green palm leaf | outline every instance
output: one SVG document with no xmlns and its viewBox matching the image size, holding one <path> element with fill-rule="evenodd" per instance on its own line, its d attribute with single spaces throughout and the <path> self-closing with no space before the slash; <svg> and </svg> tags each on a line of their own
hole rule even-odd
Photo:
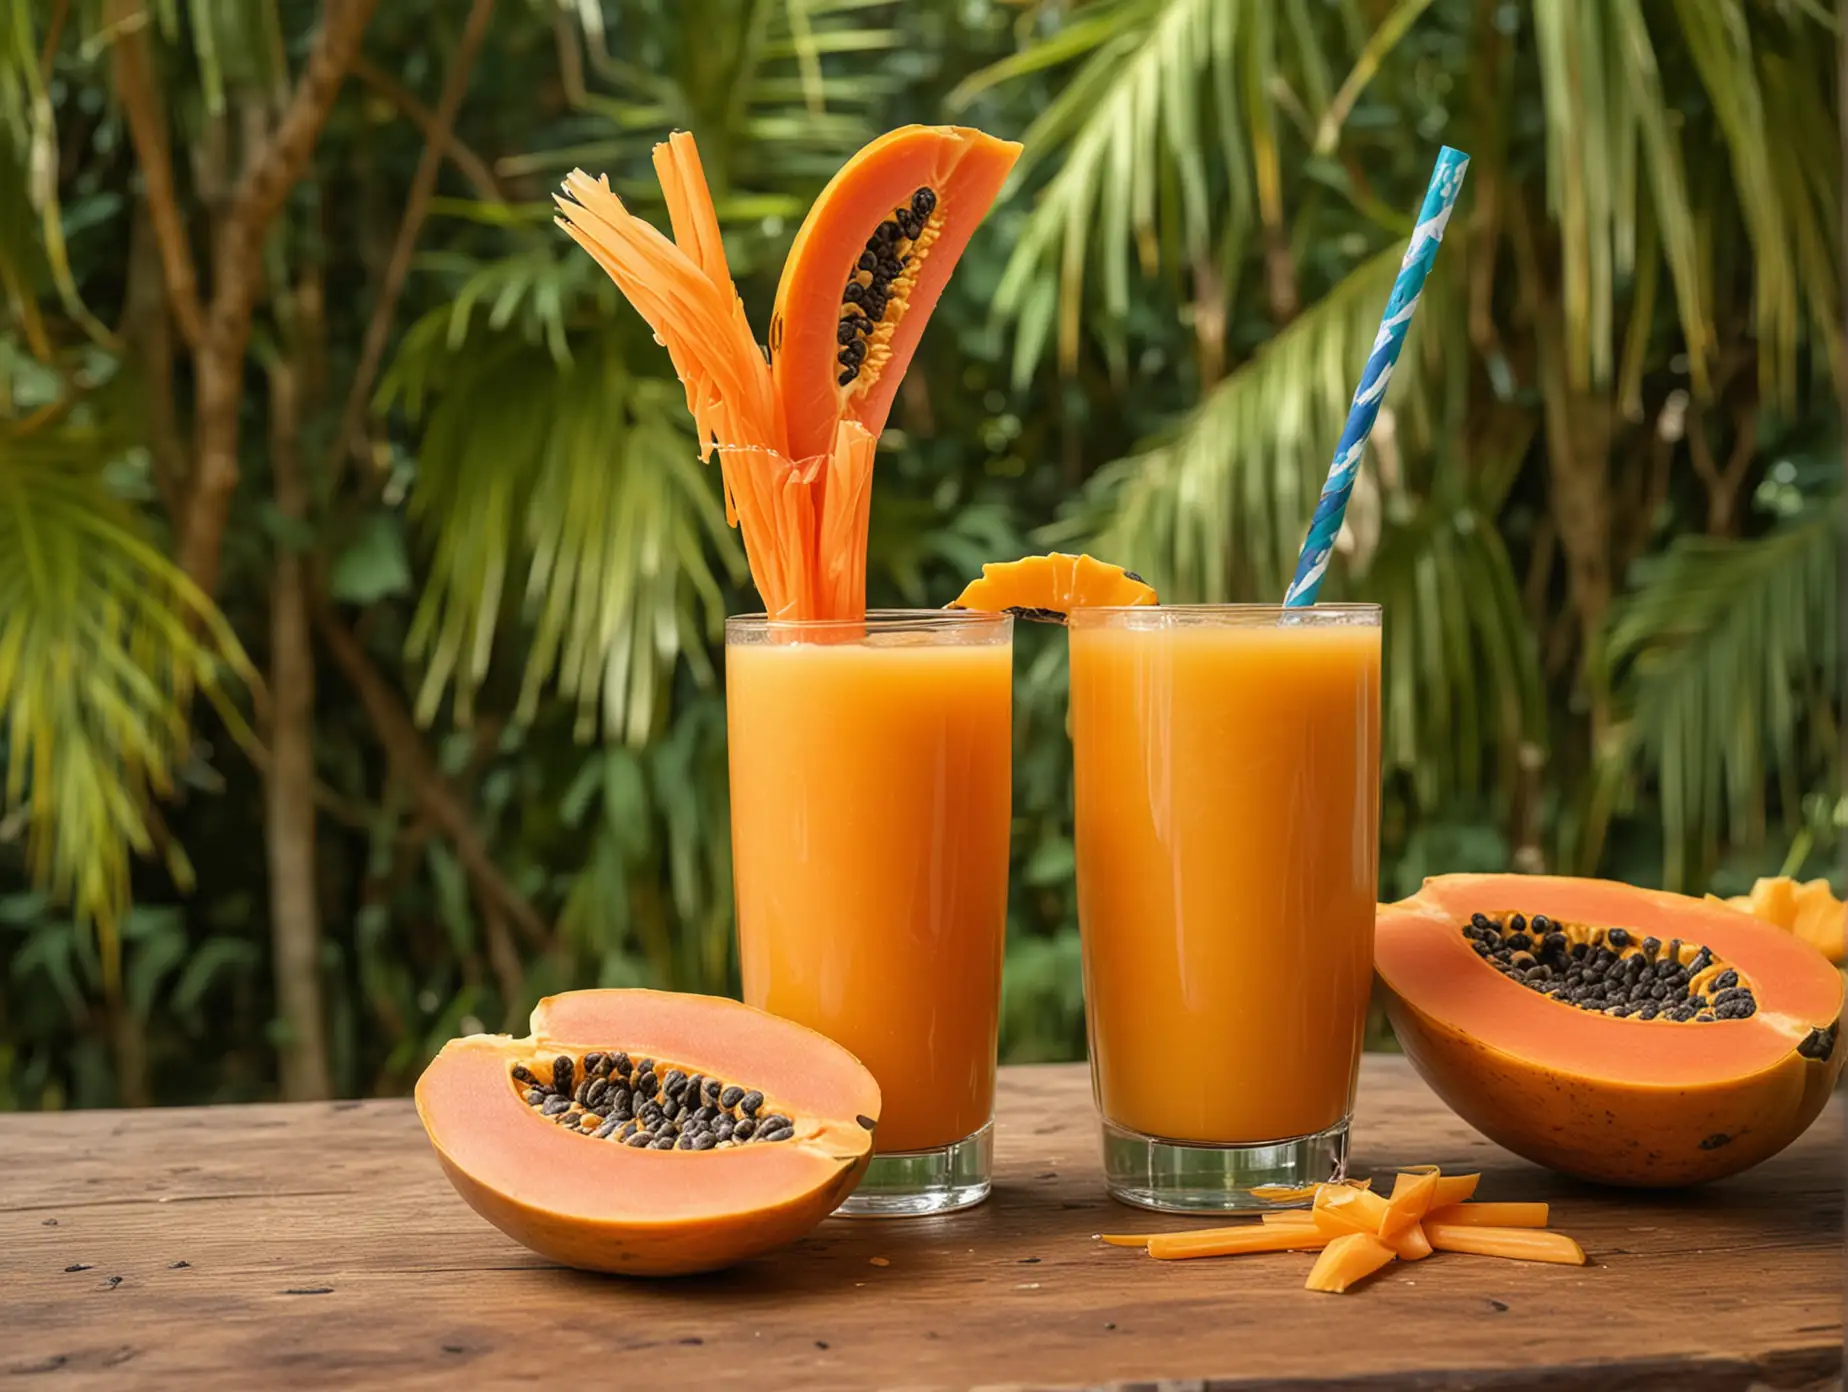
<svg viewBox="0 0 1848 1392">
<path fill-rule="evenodd" d="M 1360 596 L 1383 607 L 1382 766 L 1406 774 L 1417 805 L 1430 812 L 1460 793 L 1490 787 L 1505 792 L 1516 786 L 1523 745 L 1544 746 L 1546 699 L 1535 639 L 1525 614 L 1509 555 L 1492 519 L 1470 502 L 1442 494 L 1385 523 L 1378 552 L 1354 587 Z M 1485 749 L 1497 755 L 1492 770 L 1481 762 Z"/>
<path fill-rule="evenodd" d="M 1239 594 L 1282 595 L 1386 299 L 1398 270 L 1402 248 L 1394 245 L 1364 262 L 1207 395 L 1171 440 L 1100 470 L 1076 514 L 1048 533 L 1053 540 L 1079 538 L 1094 542 L 1100 553 L 1130 565 L 1175 599 L 1225 600 Z M 1416 322 L 1390 389 L 1393 402 L 1417 398 L 1424 375 L 1423 332 Z M 1441 281 L 1434 277 L 1420 313 L 1420 324 L 1442 312 L 1429 301 L 1445 296 Z"/>
<path fill-rule="evenodd" d="M 1216 236 L 1237 247 L 1251 219 L 1253 164 L 1274 170 L 1275 146 L 1263 76 L 1275 62 L 1274 17 L 1266 0 L 1106 0 L 1081 12 L 1069 30 L 965 83 L 963 93 L 1085 53 L 1089 54 L 1027 133 L 1017 183 L 1056 150 L 1064 160 L 1037 201 L 1008 265 L 995 301 L 1000 315 L 1033 323 L 1016 338 L 1016 378 L 1030 377 L 1057 303 L 1061 360 L 1075 360 L 1083 283 L 1093 259 L 1101 271 L 1106 309 L 1118 318 L 1129 311 L 1132 249 L 1145 270 L 1154 270 L 1164 226 L 1158 210 L 1169 206 L 1181 247 L 1192 260 L 1207 256 Z"/>
<path fill-rule="evenodd" d="M 742 556 L 724 518 L 713 476 L 698 461 L 682 390 L 670 380 L 635 375 L 627 365 L 628 325 L 579 338 L 568 360 L 558 360 L 562 320 L 542 279 L 510 292 L 514 301 L 530 293 L 535 334 L 468 331 L 456 342 L 450 310 L 435 311 L 412 328 L 381 391 L 382 403 L 400 399 L 423 420 L 422 446 L 409 510 L 431 546 L 431 571 L 409 635 L 410 653 L 427 664 L 416 704 L 420 719 L 432 720 L 445 692 L 453 687 L 459 719 L 470 719 L 474 695 L 488 673 L 505 602 L 511 600 L 532 626 L 517 716 L 530 721 L 548 682 L 577 706 L 580 738 L 600 728 L 637 746 L 656 731 L 664 687 L 683 655 L 707 678 L 707 646 L 722 622 L 725 606 L 713 555 L 731 580 L 742 578 Z M 504 299 L 487 318 L 507 323 L 519 312 Z"/>
<path fill-rule="evenodd" d="M 219 611 L 158 551 L 137 511 L 111 487 L 107 473 L 118 443 L 97 427 L 68 424 L 32 435 L 0 434 L 0 737 L 0 813 L 23 808 L 29 833 L 28 860 L 33 876 L 103 935 L 105 975 L 113 982 L 117 959 L 115 932 L 129 906 L 130 853 L 166 852 L 171 870 L 184 884 L 190 873 L 176 845 L 157 846 L 151 799 L 170 792 L 191 748 L 187 714 L 194 694 L 204 694 L 239 732 L 244 728 L 230 702 L 239 687 L 258 678 Z"/>
<path fill-rule="evenodd" d="M 1683 886 L 1712 854 L 1721 835 L 1755 840 L 1763 825 L 1768 782 L 1775 776 L 1793 813 L 1805 749 L 1815 752 L 1815 723 L 1838 688 L 1841 657 L 1837 631 L 1839 529 L 1835 504 L 1819 500 L 1794 519 L 1761 537 L 1743 541 L 1688 537 L 1642 568 L 1639 584 L 1615 612 L 1603 658 L 1621 719 L 1605 761 L 1614 768 L 1637 767 L 1659 783 L 1668 883 Z"/>
</svg>

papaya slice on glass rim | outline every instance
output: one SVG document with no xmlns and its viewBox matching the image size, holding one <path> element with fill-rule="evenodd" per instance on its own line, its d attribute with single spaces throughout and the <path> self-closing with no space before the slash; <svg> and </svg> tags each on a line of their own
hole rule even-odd
<svg viewBox="0 0 1848 1392">
<path fill-rule="evenodd" d="M 1050 553 L 1008 562 L 986 564 L 981 577 L 971 582 L 948 608 L 1011 613 L 1023 619 L 1062 623 L 1073 609 L 1096 607 L 1133 607 L 1157 604 L 1157 591 L 1139 576 L 1119 566 L 1084 555 Z"/>
<path fill-rule="evenodd" d="M 1002 187 L 1023 147 L 970 128 L 912 125 L 891 131 L 869 143 L 843 166 L 814 202 L 788 253 L 774 305 L 768 344 L 776 386 L 788 421 L 790 456 L 798 460 L 829 450 L 839 421 L 850 418 L 878 438 L 922 332 L 963 250 Z"/>
<path fill-rule="evenodd" d="M 811 1030 L 731 1000 L 642 990 L 584 990 L 544 999 L 532 1015 L 530 1036 L 476 1035 L 449 1041 L 415 1087 L 418 1113 L 445 1172 L 464 1200 L 489 1222 L 534 1251 L 569 1266 L 639 1276 L 675 1275 L 723 1268 L 786 1244 L 808 1232 L 851 1192 L 869 1161 L 882 1099 L 872 1075 L 845 1049 Z"/>
<path fill-rule="evenodd" d="M 1375 958 L 1395 1032 L 1416 1069 L 1450 1107 L 1489 1138 L 1533 1161 L 1588 1180 L 1634 1187 L 1677 1187 L 1732 1175 L 1782 1150 L 1816 1119 L 1842 1070 L 1843 977 L 1822 955 L 1789 933 L 1729 908 L 1688 897 L 1599 880 L 1517 875 L 1454 875 L 1428 879 L 1416 897 L 1378 909 Z M 1458 1201 L 1439 1189 L 1433 1208 Z"/>
</svg>

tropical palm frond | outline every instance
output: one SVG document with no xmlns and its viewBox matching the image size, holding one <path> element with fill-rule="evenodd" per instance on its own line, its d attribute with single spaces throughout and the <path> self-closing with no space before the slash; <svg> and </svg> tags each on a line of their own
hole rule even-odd
<svg viewBox="0 0 1848 1392">
<path fill-rule="evenodd" d="M 409 637 L 410 654 L 426 663 L 416 711 L 428 722 L 448 689 L 454 689 L 459 719 L 470 719 L 474 694 L 488 672 L 506 596 L 523 591 L 518 607 L 533 624 L 518 714 L 529 721 L 547 682 L 576 703 L 581 738 L 600 728 L 637 746 L 655 733 L 665 684 L 683 655 L 707 678 L 706 652 L 726 609 L 719 577 L 742 578 L 742 557 L 723 515 L 715 479 L 699 464 L 681 390 L 672 380 L 633 374 L 625 359 L 635 335 L 628 325 L 579 336 L 568 361 L 511 335 L 475 330 L 453 344 L 448 309 L 428 315 L 409 332 L 381 394 L 422 416 L 422 442 L 409 511 L 430 544 L 430 574 Z"/>
<path fill-rule="evenodd" d="M 1814 253 L 1819 244 L 1834 246 L 1839 199 L 1819 205 L 1812 196 L 1817 174 L 1829 182 L 1828 165 L 1839 180 L 1838 152 L 1813 138 L 1812 119 L 1827 122 L 1832 63 L 1825 52 L 1821 64 L 1807 33 L 1800 39 L 1796 15 L 1761 22 L 1756 43 L 1744 0 L 1675 0 L 1674 13 L 1727 151 L 1738 211 L 1752 248 L 1753 296 L 1761 375 L 1771 392 L 1787 402 L 1798 378 L 1798 350 L 1807 299 L 1818 312 L 1813 319 L 1832 351 L 1839 340 L 1839 302 L 1832 292 L 1840 276 L 1832 269 L 1816 282 L 1802 273 L 1817 269 Z M 1780 39 L 1809 51 L 1780 53 L 1772 45 Z"/>
<path fill-rule="evenodd" d="M 1650 237 L 1660 241 L 1696 388 L 1705 388 L 1708 359 L 1716 341 L 1712 218 L 1706 209 L 1718 200 L 1693 195 L 1681 145 L 1690 109 L 1706 108 L 1728 165 L 1719 183 L 1749 242 L 1760 372 L 1770 393 L 1786 403 L 1798 380 L 1798 347 L 1807 319 L 1832 357 L 1839 351 L 1839 274 L 1825 250 L 1836 246 L 1838 168 L 1813 132 L 1829 127 L 1829 65 L 1808 52 L 1781 51 L 1768 42 L 1781 28 L 1768 17 L 1749 20 L 1744 0 L 1677 0 L 1653 34 L 1641 0 L 1582 6 L 1571 0 L 1537 0 L 1533 13 L 1547 124 L 1548 201 L 1560 230 L 1569 378 L 1577 391 L 1612 380 L 1614 301 Z M 1699 95 L 1666 92 L 1657 49 L 1686 51 L 1699 85 Z M 1814 48 L 1813 35 L 1796 39 L 1797 19 L 1790 17 L 1791 48 Z"/>
<path fill-rule="evenodd" d="M 1365 261 L 1208 394 L 1171 440 L 1099 470 L 1076 512 L 1046 533 L 1051 540 L 1083 539 L 1150 578 L 1166 597 L 1222 601 L 1243 593 L 1282 594 L 1399 264 L 1402 248 L 1394 245 Z M 1390 401 L 1415 400 L 1422 390 L 1426 363 L 1421 341 L 1445 294 L 1442 274 L 1434 275 L 1391 385 Z"/>
<path fill-rule="evenodd" d="M 1427 811 L 1486 787 L 1505 791 L 1515 788 L 1523 744 L 1544 745 L 1547 693 L 1540 669 L 1537 640 L 1525 615 L 1510 558 L 1493 520 L 1471 503 L 1445 494 L 1429 499 L 1383 526 L 1379 549 L 1353 589 L 1383 608 L 1382 766 L 1407 774 L 1417 804 Z M 1485 750 L 1496 755 L 1492 770 L 1483 764 Z"/>
<path fill-rule="evenodd" d="M 1658 783 L 1669 885 L 1685 885 L 1723 836 L 1750 841 L 1762 830 L 1768 786 L 1782 788 L 1787 812 L 1794 811 L 1803 779 L 1803 750 L 1815 751 L 1818 713 L 1827 711 L 1842 675 L 1838 624 L 1839 505 L 1818 499 L 1797 517 L 1749 541 L 1687 537 L 1640 569 L 1638 586 L 1616 607 L 1602 659 L 1620 719 L 1606 761 L 1618 767 L 1638 767 Z"/>
<path fill-rule="evenodd" d="M 1089 53 L 1028 133 L 1016 183 L 1056 151 L 1064 159 L 1034 206 L 996 294 L 997 312 L 1022 324 L 1016 343 L 1016 378 L 1030 376 L 1056 317 L 1061 360 L 1076 360 L 1083 282 L 1092 262 L 1102 277 L 1105 309 L 1115 317 L 1129 312 L 1131 259 L 1150 272 L 1160 263 L 1163 237 L 1171 238 L 1191 261 L 1208 258 L 1216 241 L 1238 247 L 1251 220 L 1255 184 L 1274 184 L 1276 149 L 1264 76 L 1276 62 L 1275 18 L 1267 0 L 1110 0 L 1081 12 L 1070 29 L 1005 62 L 992 81 Z M 990 79 L 979 75 L 964 86 L 970 93 Z"/>
<path fill-rule="evenodd" d="M 22 186 L 25 197 L 38 216 L 39 249 L 65 311 L 94 342 L 105 347 L 114 347 L 114 335 L 86 305 L 71 267 L 59 187 L 59 137 L 50 86 L 41 63 L 32 5 L 18 3 L 9 5 L 0 20 L 0 148 L 0 156 L 0 176 L 11 200 Z"/>
<path fill-rule="evenodd" d="M 117 963 L 116 930 L 129 906 L 130 855 L 162 852 L 183 884 L 189 873 L 182 853 L 159 837 L 151 801 L 170 792 L 192 749 L 188 715 L 193 696 L 203 694 L 239 732 L 244 728 L 231 702 L 256 675 L 222 615 L 157 548 L 135 508 L 113 488 L 108 474 L 119 444 L 102 428 L 69 420 L 34 433 L 0 433 L 0 817 L 23 808 L 28 837 L 27 859 L 34 877 L 100 932 L 106 977 L 113 984 Z"/>
<path fill-rule="evenodd" d="M 525 166 L 564 169 L 576 164 L 614 169 L 647 156 L 647 143 L 677 126 L 697 134 L 716 193 L 745 188 L 763 193 L 798 188 L 806 192 L 833 173 L 845 157 L 873 136 L 902 78 L 868 61 L 905 46 L 905 10 L 898 0 L 795 0 L 771 5 L 748 0 L 707 0 L 677 8 L 675 24 L 662 27 L 664 42 L 645 67 L 616 58 L 610 50 L 599 5 L 586 3 L 573 8 L 592 71 L 607 91 L 584 89 L 573 97 L 584 110 L 645 139 L 601 138 L 589 144 L 533 156 Z"/>
<path fill-rule="evenodd" d="M 1678 135 L 1679 125 L 1664 96 L 1655 47 L 1638 0 L 1583 6 L 1568 0 L 1537 0 L 1532 10 L 1545 112 L 1548 205 L 1558 223 L 1566 325 L 1567 373 L 1576 390 L 1612 380 L 1614 302 L 1619 282 L 1635 265 L 1640 228 L 1646 220 L 1655 228 L 1665 254 L 1695 381 L 1703 385 L 1713 334 L 1707 280 L 1700 262 L 1699 233 L 1689 195 Z M 1647 196 L 1640 195 L 1639 180 L 1648 183 Z"/>
</svg>

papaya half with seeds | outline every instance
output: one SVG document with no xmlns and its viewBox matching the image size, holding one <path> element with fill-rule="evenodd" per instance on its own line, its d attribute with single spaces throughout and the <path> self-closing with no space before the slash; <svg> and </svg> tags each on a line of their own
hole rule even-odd
<svg viewBox="0 0 1848 1392">
<path fill-rule="evenodd" d="M 567 1266 L 637 1276 L 669 1276 L 720 1269 L 777 1248 L 809 1232 L 852 1192 L 870 1159 L 881 1100 L 876 1081 L 852 1054 L 816 1032 L 732 1000 L 642 990 L 583 990 L 547 998 L 533 1011 L 530 1036 L 473 1035 L 448 1042 L 415 1087 L 417 1110 L 444 1171 L 470 1207 L 516 1241 Z"/>
<path fill-rule="evenodd" d="M 813 204 L 788 254 L 776 297 L 768 344 L 776 387 L 788 421 L 789 457 L 799 461 L 831 450 L 838 422 L 851 419 L 878 438 L 923 329 L 972 233 L 985 216 L 1021 152 L 1021 146 L 968 128 L 912 125 L 893 130 L 869 143 L 842 167 Z"/>
<path fill-rule="evenodd" d="M 1816 1119 L 1835 1085 L 1848 1050 L 1840 1038 L 1844 978 L 1818 952 L 1789 934 L 1725 906 L 1606 881 L 1520 875 L 1449 875 L 1426 880 L 1417 896 L 1378 908 L 1375 957 L 1395 1033 L 1419 1073 L 1458 1115 L 1499 1144 L 1530 1160 L 1584 1179 L 1629 1187 L 1678 1187 L 1741 1172 L 1784 1149 Z"/>
<path fill-rule="evenodd" d="M 1030 620 L 1061 623 L 1076 608 L 1149 606 L 1158 603 L 1156 590 L 1139 576 L 1119 566 L 1084 555 L 1050 553 L 1008 562 L 986 564 L 981 577 L 971 582 L 948 608 L 1009 613 Z"/>
</svg>

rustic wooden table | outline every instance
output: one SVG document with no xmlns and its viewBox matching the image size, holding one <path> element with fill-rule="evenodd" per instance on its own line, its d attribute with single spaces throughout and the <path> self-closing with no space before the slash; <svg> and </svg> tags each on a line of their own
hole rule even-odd
<svg viewBox="0 0 1848 1392">
<path fill-rule="evenodd" d="M 1574 1184 L 1515 1160 L 1455 1120 L 1396 1057 L 1368 1057 L 1360 1091 L 1358 1170 L 1429 1161 L 1484 1170 L 1483 1197 L 1552 1199 L 1556 1227 L 1580 1239 L 1591 1260 L 1584 1269 L 1445 1255 L 1389 1272 L 1345 1298 L 1300 1289 L 1311 1257 L 1294 1253 L 1166 1264 L 1091 1241 L 1097 1231 L 1199 1225 L 1124 1209 L 1102 1196 L 1087 1076 L 1075 1065 L 1003 1070 L 994 1199 L 961 1216 L 909 1222 L 830 1221 L 797 1247 L 721 1275 L 647 1284 L 552 1268 L 481 1221 L 448 1188 L 407 1101 L 0 1117 L 0 1373 L 13 1385 L 253 1388 L 470 1386 L 563 1380 L 668 1388 L 1089 1388 L 1414 1387 L 1777 1388 L 1841 1385 L 1843 1293 L 1841 1098 L 1801 1141 L 1751 1174 L 1687 1195 L 1622 1194 Z"/>
</svg>

